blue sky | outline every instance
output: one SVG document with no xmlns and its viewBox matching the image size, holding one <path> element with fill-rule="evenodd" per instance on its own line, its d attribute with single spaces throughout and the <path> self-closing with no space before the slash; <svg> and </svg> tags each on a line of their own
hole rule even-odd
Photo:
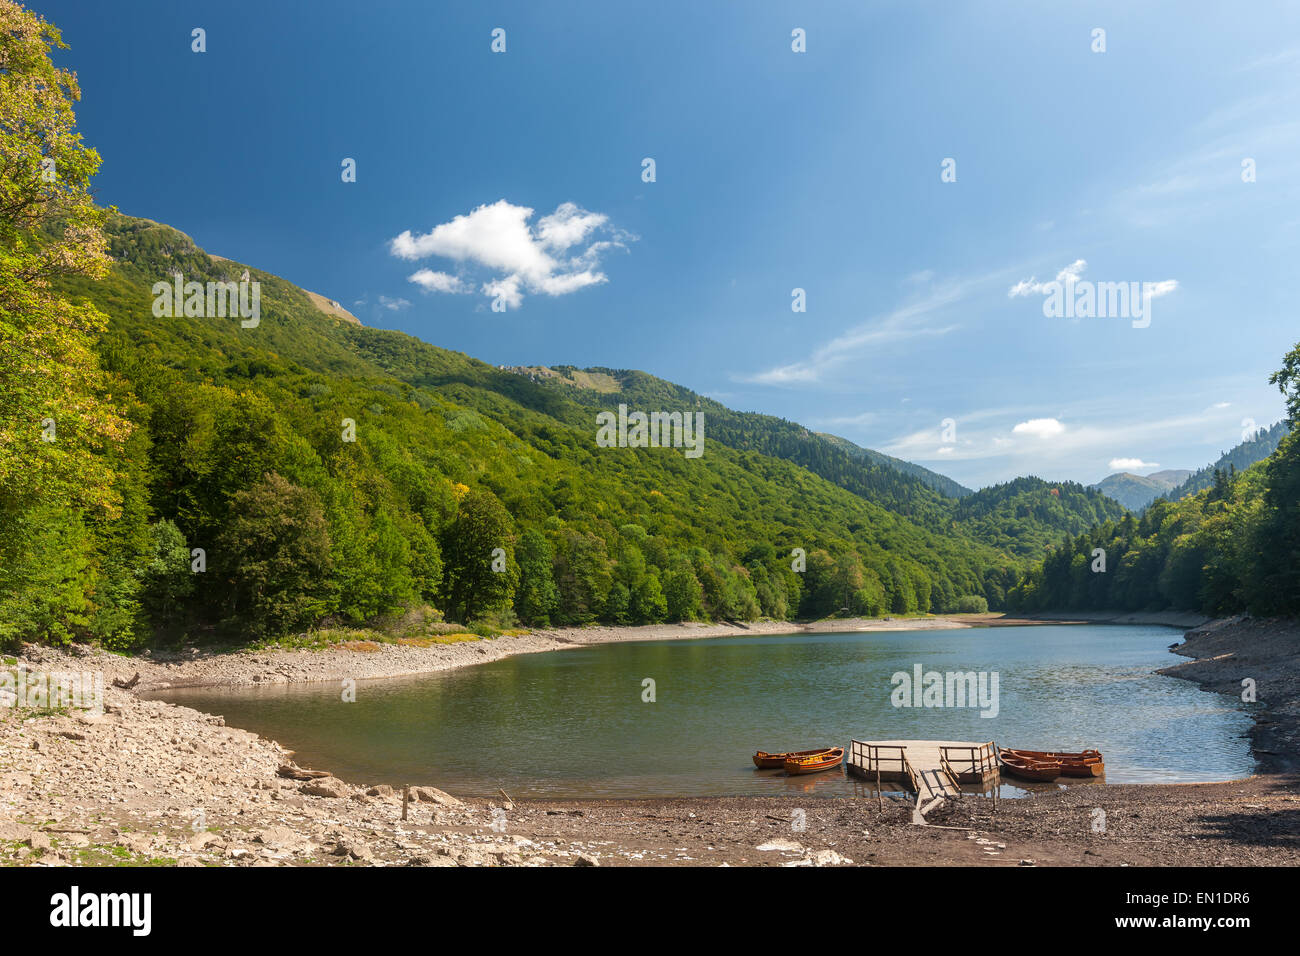
<svg viewBox="0 0 1300 956">
<path fill-rule="evenodd" d="M 1266 378 L 1300 337 L 1294 286 L 1300 227 L 1300 8 L 1290 4 L 918 3 L 663 2 L 647 6 L 589 2 L 188 2 L 65 0 L 29 4 L 59 26 L 71 48 L 59 57 L 81 80 L 80 129 L 106 160 L 97 182 L 99 201 L 182 229 L 209 251 L 252 264 L 344 303 L 366 324 L 397 329 L 496 364 L 562 364 L 643 369 L 743 409 L 776 414 L 931 467 L 974 487 L 1027 474 L 1092 482 L 1115 470 L 1200 467 L 1240 440 L 1245 421 L 1267 425 L 1281 417 L 1282 402 Z M 1124 317 L 1045 317 L 1041 286 L 1061 276 L 1079 282 L 1158 282 L 1145 328 Z M 207 53 L 191 52 L 192 28 L 206 30 Z M 341 161 L 356 159 L 357 182 L 341 182 Z M 806 312 L 791 311 L 793 289 L 806 290 Z M 793 29 L 806 31 L 806 53 L 791 50 Z M 491 51 L 493 29 L 505 29 L 505 53 Z M 642 181 L 644 158 L 655 159 L 656 182 Z M 1255 182 L 1243 182 L 1244 159 L 1255 160 Z M 940 177 L 946 159 L 955 160 L 956 182 Z M 1094 29 L 1105 29 L 1105 52 L 1094 52 Z"/>
</svg>

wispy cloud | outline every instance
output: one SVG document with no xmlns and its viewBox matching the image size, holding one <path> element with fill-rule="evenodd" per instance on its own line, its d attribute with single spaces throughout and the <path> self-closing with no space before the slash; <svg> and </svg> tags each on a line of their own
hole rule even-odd
<svg viewBox="0 0 1300 956">
<path fill-rule="evenodd" d="M 381 294 L 378 298 L 379 305 L 385 309 L 391 311 L 401 311 L 411 306 L 411 301 L 404 298 L 396 297 L 396 298 Z"/>
<path fill-rule="evenodd" d="M 1242 178 L 1243 162 L 1250 159 L 1258 163 L 1256 175 L 1273 188 L 1268 198 L 1275 203 L 1281 197 L 1293 198 L 1300 169 L 1300 121 L 1294 119 L 1300 106 L 1300 92 L 1291 84 L 1267 92 L 1242 98 L 1210 112 L 1188 132 L 1200 142 L 1192 142 L 1184 152 L 1148 169 L 1136 185 L 1119 191 L 1111 199 L 1113 213 L 1130 224 L 1143 227 L 1178 225 L 1185 228 L 1189 219 L 1214 217 L 1225 203 L 1234 208 L 1255 195 L 1240 191 L 1249 188 Z M 1278 54 L 1278 66 L 1294 54 Z"/>
<path fill-rule="evenodd" d="M 867 351 L 910 340 L 942 337 L 959 328 L 958 324 L 937 324 L 935 320 L 940 312 L 967 298 L 976 281 L 946 284 L 924 298 L 854 327 L 819 347 L 807 359 L 774 367 L 752 375 L 738 377 L 741 381 L 769 385 L 786 385 L 818 382 L 830 371 Z"/>
<path fill-rule="evenodd" d="M 866 425 L 877 421 L 879 417 L 878 413 L 870 411 L 865 411 L 855 415 L 816 419 L 812 420 L 812 424 L 820 426 L 833 426 L 837 427 Z"/>
<path fill-rule="evenodd" d="M 1051 282 L 1038 282 L 1034 276 L 1027 280 L 1020 280 L 1008 290 L 1008 297 L 1025 297 L 1032 293 L 1045 294 L 1050 291 Z M 1087 266 L 1086 260 L 1081 258 L 1062 268 L 1057 274 L 1055 283 L 1066 284 L 1076 282 Z"/>
</svg>

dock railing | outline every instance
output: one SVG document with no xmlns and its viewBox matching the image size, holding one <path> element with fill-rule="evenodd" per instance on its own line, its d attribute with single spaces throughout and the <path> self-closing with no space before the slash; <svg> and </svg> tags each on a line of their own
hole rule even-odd
<svg viewBox="0 0 1300 956">
<path fill-rule="evenodd" d="M 998 803 L 999 767 L 997 756 L 997 748 L 995 740 L 978 746 L 946 746 L 941 748 L 941 758 L 945 771 L 957 781 L 975 783 L 983 785 L 992 780 L 992 805 L 995 813 Z"/>
<path fill-rule="evenodd" d="M 941 748 L 941 757 L 944 767 L 955 779 L 964 782 L 983 782 L 996 772 L 998 768 L 995 744 L 991 741 L 985 744 L 969 746 L 945 746 Z"/>
<path fill-rule="evenodd" d="M 949 760 L 946 751 L 946 747 L 940 750 L 940 756 L 941 768 L 952 784 L 955 789 L 960 793 L 960 779 Z"/>
<path fill-rule="evenodd" d="M 848 768 L 866 778 L 875 777 L 880 808 L 883 810 L 883 794 L 882 781 L 886 779 L 906 781 L 910 790 L 919 794 L 921 790 L 917 774 L 907 757 L 905 745 L 881 745 L 851 740 Z"/>
</svg>

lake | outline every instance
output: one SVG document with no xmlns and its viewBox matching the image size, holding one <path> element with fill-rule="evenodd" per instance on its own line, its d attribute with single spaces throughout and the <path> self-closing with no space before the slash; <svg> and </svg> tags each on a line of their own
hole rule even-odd
<svg viewBox="0 0 1300 956">
<path fill-rule="evenodd" d="M 1151 673 L 1179 660 L 1167 650 L 1181 632 L 1157 626 L 1047 625 L 1043 626 L 755 636 L 611 644 L 519 656 L 417 678 L 357 682 L 357 702 L 345 703 L 337 683 L 177 690 L 150 695 L 225 716 L 227 723 L 270 737 L 296 751 L 299 765 L 327 769 L 354 783 L 429 784 L 461 796 L 493 796 L 500 787 L 514 797 L 557 798 L 759 795 L 837 796 L 862 792 L 862 784 L 837 771 L 803 777 L 755 771 L 749 758 L 756 749 L 775 751 L 848 744 L 850 739 L 936 739 L 986 741 L 1027 749 L 1102 750 L 1109 783 L 1214 781 L 1245 777 L 1255 769 L 1245 736 L 1252 722 L 1240 700 L 1200 690 L 1194 683 Z M 978 672 L 997 675 L 997 716 L 982 717 L 980 707 L 895 707 L 893 675 L 919 665 L 927 672 Z M 654 702 L 645 702 L 647 678 L 653 681 Z"/>
</svg>

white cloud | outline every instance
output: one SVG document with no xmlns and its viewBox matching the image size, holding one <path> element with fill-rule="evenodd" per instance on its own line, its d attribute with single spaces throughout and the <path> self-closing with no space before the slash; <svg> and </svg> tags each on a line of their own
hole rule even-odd
<svg viewBox="0 0 1300 956">
<path fill-rule="evenodd" d="M 1035 276 L 1027 280 L 1022 280 L 1010 288 L 1008 292 L 1008 297 L 1025 297 L 1032 293 L 1046 294 L 1049 290 L 1050 283 L 1038 283 Z M 1086 260 L 1080 258 L 1060 270 L 1056 277 L 1055 282 L 1065 285 L 1076 282 L 1087 266 Z"/>
<path fill-rule="evenodd" d="M 613 248 L 625 249 L 634 236 L 610 226 L 608 217 L 566 202 L 532 226 L 529 222 L 535 210 L 503 200 L 486 204 L 419 235 L 406 230 L 389 242 L 392 255 L 410 261 L 436 256 L 459 263 L 463 274 L 476 267 L 496 273 L 478 286 L 490 298 L 500 296 L 508 307 L 518 307 L 526 293 L 560 296 L 607 281 L 605 274 L 597 270 L 601 256 Z M 476 284 L 465 276 L 421 268 L 408 278 L 429 292 L 469 292 Z M 576 249 L 598 233 L 609 236 Z"/>
<path fill-rule="evenodd" d="M 456 293 L 470 291 L 468 287 L 457 277 L 443 272 L 426 269 L 421 269 L 408 276 L 408 281 L 415 283 L 427 291 L 434 292 Z"/>
<path fill-rule="evenodd" d="M 541 218 L 538 222 L 538 237 L 542 245 L 563 251 L 586 238 L 591 232 L 607 223 L 607 215 L 584 211 L 574 203 L 566 202 L 559 206 L 554 213 Z"/>
<path fill-rule="evenodd" d="M 522 301 L 522 295 L 519 277 L 511 275 L 504 278 L 485 282 L 482 287 L 483 293 L 488 297 L 494 299 L 500 298 L 508 308 L 516 308 Z"/>
<path fill-rule="evenodd" d="M 380 294 L 378 298 L 380 306 L 391 311 L 400 311 L 410 306 L 410 301 L 404 298 L 395 298 Z"/>
<path fill-rule="evenodd" d="M 1150 299 L 1157 298 L 1168 294 L 1176 290 L 1179 286 L 1178 281 L 1170 279 L 1161 281 L 1143 284 L 1143 294 L 1145 298 Z"/>
<path fill-rule="evenodd" d="M 1038 419 L 1032 419 L 1016 424 L 1012 430 L 1013 434 L 1022 435 L 1043 439 L 1057 437 L 1065 432 L 1065 426 L 1058 420 L 1054 418 L 1042 418 Z"/>
<path fill-rule="evenodd" d="M 1139 458 L 1114 458 L 1109 461 L 1109 466 L 1112 470 L 1125 471 L 1131 471 L 1139 469 L 1154 469 L 1159 467 L 1158 463 L 1145 462 Z"/>
</svg>

